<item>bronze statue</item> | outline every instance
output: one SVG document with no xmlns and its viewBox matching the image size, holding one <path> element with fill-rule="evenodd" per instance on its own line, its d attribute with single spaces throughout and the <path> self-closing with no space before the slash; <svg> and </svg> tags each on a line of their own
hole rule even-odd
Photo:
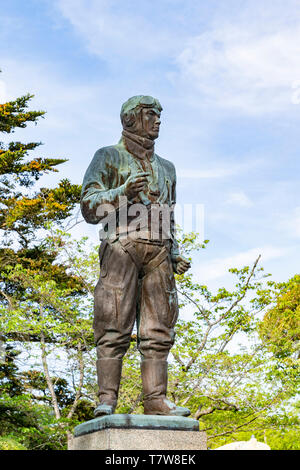
<svg viewBox="0 0 300 470">
<path fill-rule="evenodd" d="M 99 404 L 95 411 L 95 416 L 113 414 L 116 407 L 122 367 L 122 359 L 129 346 L 133 328 L 136 320 L 138 348 L 142 356 L 141 370 L 144 398 L 144 414 L 187 416 L 191 413 L 187 408 L 178 407 L 166 399 L 167 385 L 167 356 L 174 342 L 174 328 L 178 315 L 178 304 L 174 272 L 181 274 L 191 267 L 189 261 L 180 255 L 175 237 L 173 208 L 175 203 L 176 178 L 175 167 L 171 162 L 160 157 L 154 151 L 154 141 L 159 136 L 160 119 L 162 108 L 158 100 L 148 96 L 139 95 L 131 98 L 124 103 L 121 110 L 122 137 L 117 145 L 102 148 L 97 151 L 84 176 L 81 203 L 82 213 L 87 223 L 96 224 L 105 220 L 106 224 L 102 233 L 102 240 L 99 252 L 100 264 L 100 277 L 95 289 L 94 306 L 94 332 L 97 351 L 97 370 L 99 389 Z M 164 206 L 172 208 L 168 236 L 160 227 L 153 232 L 151 208 Z M 135 223 L 138 218 L 135 211 L 135 205 L 145 210 L 148 215 L 145 226 Z"/>
</svg>

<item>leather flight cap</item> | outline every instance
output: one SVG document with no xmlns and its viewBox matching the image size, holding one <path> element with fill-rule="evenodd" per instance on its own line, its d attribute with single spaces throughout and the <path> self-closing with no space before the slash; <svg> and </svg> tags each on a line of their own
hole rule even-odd
<svg viewBox="0 0 300 470">
<path fill-rule="evenodd" d="M 122 105 L 121 111 L 120 115 L 121 117 L 128 112 L 138 107 L 153 108 L 151 107 L 156 108 L 160 113 L 163 109 L 160 103 L 157 99 L 150 96 L 144 95 L 138 95 L 130 98 Z"/>
</svg>

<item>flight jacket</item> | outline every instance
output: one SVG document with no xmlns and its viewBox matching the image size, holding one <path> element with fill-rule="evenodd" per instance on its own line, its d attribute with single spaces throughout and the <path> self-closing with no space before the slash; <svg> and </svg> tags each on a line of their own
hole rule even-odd
<svg viewBox="0 0 300 470">
<path fill-rule="evenodd" d="M 85 174 L 82 187 L 81 202 L 81 209 L 84 219 L 91 224 L 97 224 L 105 219 L 106 224 L 103 229 L 105 233 L 110 230 L 108 220 L 114 216 L 116 229 L 109 233 L 109 239 L 116 238 L 125 231 L 130 232 L 135 225 L 131 222 L 139 218 L 130 207 L 136 203 L 143 204 L 147 209 L 149 214 L 153 205 L 158 206 L 167 205 L 170 209 L 170 219 L 169 236 L 164 236 L 170 239 L 170 252 L 172 259 L 179 254 L 179 248 L 175 236 L 174 208 L 176 201 L 176 173 L 174 163 L 162 158 L 154 152 L 150 158 L 138 157 L 130 153 L 126 148 L 123 137 L 117 145 L 100 148 L 95 154 Z M 127 224 L 121 221 L 120 213 L 125 197 L 125 182 L 131 174 L 136 174 L 143 171 L 150 172 L 147 189 L 139 193 L 136 198 L 127 201 Z M 151 230 L 144 230 L 146 227 L 141 227 L 141 238 L 151 240 Z M 101 204 L 108 204 L 105 215 L 96 211 Z M 148 227 L 155 223 L 149 218 Z"/>
</svg>

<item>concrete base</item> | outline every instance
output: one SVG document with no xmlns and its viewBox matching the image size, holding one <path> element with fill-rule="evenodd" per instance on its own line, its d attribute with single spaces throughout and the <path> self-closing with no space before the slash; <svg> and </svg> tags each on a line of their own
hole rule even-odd
<svg viewBox="0 0 300 470">
<path fill-rule="evenodd" d="M 150 430 L 146 429 L 142 430 L 132 429 L 116 429 L 112 428 L 99 431 L 70 439 L 68 446 L 68 450 L 207 450 L 206 437 L 206 433 L 197 431 L 178 431 L 156 430 Z"/>
<path fill-rule="evenodd" d="M 75 428 L 73 437 L 69 439 L 68 446 L 68 450 L 207 450 L 206 432 L 199 432 L 198 421 L 188 418 L 148 415 L 111 415 L 105 417 L 99 418 L 83 423 Z"/>
</svg>

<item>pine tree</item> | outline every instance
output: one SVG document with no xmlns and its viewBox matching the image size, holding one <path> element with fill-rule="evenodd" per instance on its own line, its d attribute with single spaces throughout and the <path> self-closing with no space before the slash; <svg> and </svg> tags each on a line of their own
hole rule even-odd
<svg viewBox="0 0 300 470">
<path fill-rule="evenodd" d="M 38 148 L 42 144 L 38 142 L 10 142 L 6 144 L 0 141 L 0 230 L 2 234 L 0 245 L 0 291 L 1 299 L 9 307 L 12 295 L 18 293 L 22 296 L 22 290 L 12 282 L 7 280 L 7 274 L 15 266 L 19 264 L 34 272 L 42 270 L 45 276 L 62 282 L 74 284 L 75 281 L 66 274 L 66 267 L 55 263 L 55 253 L 46 247 L 42 237 L 38 236 L 47 223 L 62 224 L 71 214 L 80 197 L 80 186 L 72 184 L 68 179 L 61 180 L 57 186 L 53 188 L 40 187 L 37 191 L 32 186 L 45 174 L 58 171 L 57 166 L 67 161 L 63 158 L 56 158 L 30 157 L 30 153 Z M 28 94 L 14 100 L 0 105 L 0 131 L 4 134 L 11 134 L 18 128 L 24 128 L 31 122 L 36 124 L 39 118 L 44 117 L 45 111 L 28 111 L 28 105 L 33 96 Z"/>
<path fill-rule="evenodd" d="M 43 175 L 58 171 L 57 167 L 67 161 L 65 158 L 55 158 L 35 157 L 41 142 L 24 143 L 17 141 L 5 143 L 3 139 L 17 129 L 21 129 L 45 116 L 45 112 L 27 110 L 33 95 L 28 94 L 17 99 L 0 105 L 0 142 L 0 305 L 2 325 L 1 340 L 6 351 L 15 350 L 22 352 L 26 348 L 31 352 L 33 343 L 40 347 L 41 333 L 30 327 L 26 332 L 23 324 L 19 329 L 16 320 L 35 313 L 34 304 L 40 300 L 32 294 L 30 285 L 23 280 L 38 279 L 42 285 L 49 286 L 48 292 L 44 292 L 44 298 L 52 320 L 57 321 L 65 314 L 67 300 L 77 302 L 85 295 L 82 278 L 70 272 L 68 263 L 58 260 L 62 241 L 49 237 L 49 232 L 55 233 L 58 228 L 63 228 L 79 202 L 81 187 L 72 183 L 67 179 L 63 179 L 54 187 L 41 187 L 39 181 Z M 0 448 L 16 448 L 36 446 L 40 438 L 42 448 L 49 448 L 49 434 L 48 423 L 53 424 L 52 409 L 49 405 L 48 384 L 52 382 L 59 408 L 67 408 L 66 414 L 76 416 L 76 405 L 81 406 L 81 401 L 69 391 L 67 381 L 59 377 L 48 377 L 48 383 L 42 371 L 19 370 L 13 356 L 6 355 L 5 363 L 0 359 L 0 413 L 3 419 L 0 435 Z M 61 328 L 56 331 L 50 328 L 41 331 L 47 345 L 59 344 Z M 50 299 L 53 290 L 64 293 L 61 304 L 63 312 L 59 311 Z M 58 438 L 53 435 L 52 440 L 65 445 L 65 432 L 59 429 Z M 19 436 L 17 429 L 25 430 L 26 436 Z M 47 358 L 46 344 L 43 344 L 45 363 Z M 73 310 L 69 316 L 69 323 L 72 324 L 74 314 Z M 82 328 L 79 328 L 75 339 L 82 336 Z M 37 324 L 41 321 L 39 311 L 35 318 Z M 14 438 L 12 443 L 8 438 L 12 432 Z M 19 277 L 17 273 L 22 273 L 24 279 Z M 9 416 L 14 416 L 15 421 L 10 420 Z"/>
</svg>

